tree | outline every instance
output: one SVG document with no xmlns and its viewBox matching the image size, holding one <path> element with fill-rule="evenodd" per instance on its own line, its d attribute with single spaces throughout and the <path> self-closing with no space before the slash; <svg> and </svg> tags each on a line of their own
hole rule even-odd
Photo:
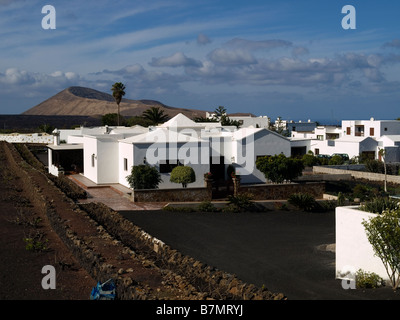
<svg viewBox="0 0 400 320">
<path fill-rule="evenodd" d="M 287 181 L 291 181 L 298 177 L 302 175 L 302 172 L 304 168 L 304 165 L 301 159 L 289 158 L 282 154 L 277 155 L 261 157 L 256 160 L 256 168 L 262 172 L 267 179 L 275 183 L 282 183 L 286 180 Z"/>
<path fill-rule="evenodd" d="M 171 171 L 170 180 L 171 182 L 176 183 L 181 183 L 183 188 L 186 188 L 188 183 L 192 183 L 196 181 L 196 177 L 193 168 L 192 168 L 188 166 L 177 166 Z"/>
<path fill-rule="evenodd" d="M 132 126 L 139 125 L 144 127 L 148 127 L 152 125 L 152 121 L 149 120 L 144 118 L 141 116 L 133 116 L 126 121 L 126 125 L 128 126 Z"/>
<path fill-rule="evenodd" d="M 341 165 L 345 162 L 344 161 L 342 157 L 338 155 L 334 155 L 329 161 L 328 164 L 331 165 Z"/>
<path fill-rule="evenodd" d="M 226 107 L 220 106 L 219 107 L 215 109 L 213 119 L 217 122 L 221 122 L 221 125 L 224 126 L 236 126 L 238 129 L 240 125 L 239 121 L 235 120 L 231 120 L 227 115 Z"/>
<path fill-rule="evenodd" d="M 125 118 L 120 115 L 118 120 L 118 114 L 116 113 L 108 113 L 110 114 L 103 115 L 101 121 L 103 126 L 107 126 L 105 125 L 112 126 L 120 125 L 125 125 Z"/>
<path fill-rule="evenodd" d="M 54 131 L 55 127 L 51 125 L 47 124 L 44 124 L 39 126 L 39 130 L 45 133 L 50 134 Z"/>
<path fill-rule="evenodd" d="M 126 178 L 129 184 L 132 189 L 157 189 L 160 182 L 162 182 L 161 176 L 157 169 L 148 165 L 145 164 L 141 165 L 133 166 L 131 170 L 131 174 L 128 176 Z"/>
<path fill-rule="evenodd" d="M 142 117 L 150 121 L 152 125 L 157 125 L 160 123 L 162 123 L 168 120 L 168 115 L 165 114 L 163 110 L 158 107 L 151 107 L 143 112 Z"/>
<path fill-rule="evenodd" d="M 312 154 L 310 153 L 303 155 L 302 160 L 305 166 L 310 167 L 312 167 L 319 164 L 318 158 Z"/>
<path fill-rule="evenodd" d="M 126 89 L 124 84 L 120 82 L 115 82 L 111 89 L 113 93 L 112 94 L 117 104 L 118 108 L 118 113 L 117 124 L 119 127 L 120 108 L 120 104 L 122 100 L 122 98 L 125 94 L 125 92 L 124 90 Z"/>
<path fill-rule="evenodd" d="M 384 191 L 387 192 L 387 170 L 386 163 L 385 159 L 386 153 L 385 149 L 379 149 L 379 153 L 378 151 L 379 156 L 383 159 L 384 167 L 385 180 L 384 181 Z"/>
<path fill-rule="evenodd" d="M 398 289 L 400 282 L 400 223 L 399 225 L 400 217 L 400 210 L 398 209 L 387 210 L 368 220 L 369 221 L 364 220 L 363 225 L 366 231 L 367 237 L 373 248 L 376 256 L 380 258 L 384 265 L 394 290 Z"/>
</svg>

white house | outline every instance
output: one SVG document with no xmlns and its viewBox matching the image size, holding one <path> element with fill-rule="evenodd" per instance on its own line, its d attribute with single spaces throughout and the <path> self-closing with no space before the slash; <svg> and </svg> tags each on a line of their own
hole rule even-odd
<svg viewBox="0 0 400 320">
<path fill-rule="evenodd" d="M 243 183 L 257 183 L 266 181 L 264 177 L 255 167 L 255 161 L 258 156 L 273 155 L 282 153 L 290 157 L 290 141 L 286 138 L 265 128 L 237 128 L 233 126 L 222 126 L 218 123 L 209 122 L 203 123 L 196 123 L 182 114 L 179 114 L 161 126 L 145 128 L 138 126 L 130 128 L 113 128 L 104 127 L 88 129 L 82 128 L 73 132 L 68 132 L 66 139 L 67 144 L 60 144 L 61 131 L 55 131 L 55 143 L 48 146 L 49 152 L 49 171 L 54 174 L 58 174 L 60 166 L 64 170 L 72 170 L 68 166 L 75 168 L 81 168 L 80 173 L 97 184 L 118 183 L 129 187 L 126 178 L 130 173 L 132 166 L 145 163 L 155 167 L 159 170 L 163 181 L 158 188 L 180 188 L 180 185 L 174 184 L 169 181 L 172 168 L 179 164 L 192 166 L 196 175 L 196 182 L 189 184 L 188 187 L 195 187 L 204 186 L 204 174 L 208 172 L 212 173 L 215 179 L 226 179 L 228 165 L 232 165 L 241 176 Z M 62 159 L 71 159 L 63 164 Z"/>
<path fill-rule="evenodd" d="M 386 149 L 386 156 L 385 160 L 389 162 L 396 162 L 400 161 L 400 138 L 400 121 L 394 120 L 376 120 L 372 118 L 369 120 L 346 120 L 342 121 L 341 127 L 333 126 L 318 126 L 312 131 L 292 131 L 291 136 L 292 154 L 296 153 L 301 154 L 311 151 L 316 155 L 321 154 L 332 155 L 336 153 L 348 154 L 349 158 L 365 155 L 373 159 L 379 159 L 379 149 Z"/>
</svg>

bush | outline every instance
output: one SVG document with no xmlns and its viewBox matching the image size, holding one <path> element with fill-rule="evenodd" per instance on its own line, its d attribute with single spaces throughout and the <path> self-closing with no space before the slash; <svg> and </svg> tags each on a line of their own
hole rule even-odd
<svg viewBox="0 0 400 320">
<path fill-rule="evenodd" d="M 341 192 L 339 192 L 338 195 L 337 202 L 337 206 L 341 206 L 345 205 L 346 198 L 345 197 L 343 193 Z"/>
<path fill-rule="evenodd" d="M 312 195 L 305 193 L 296 193 L 289 196 L 288 201 L 291 204 L 302 210 L 307 211 L 311 211 L 315 209 L 317 205 L 317 203 L 315 199 Z"/>
<path fill-rule="evenodd" d="M 360 208 L 360 210 L 372 213 L 382 214 L 385 210 L 393 210 L 399 208 L 399 201 L 391 198 L 381 197 L 377 197 L 367 202 L 363 205 Z"/>
<path fill-rule="evenodd" d="M 127 180 L 132 189 L 157 189 L 159 184 L 162 180 L 160 174 L 156 168 L 148 165 L 144 165 L 133 166 L 131 170 L 131 174 L 126 177 Z"/>
<path fill-rule="evenodd" d="M 197 210 L 201 212 L 217 212 L 220 210 L 214 206 L 210 201 L 203 201 L 202 203 L 198 205 Z"/>
<path fill-rule="evenodd" d="M 306 154 L 304 155 L 303 155 L 302 159 L 304 166 L 308 167 L 312 167 L 319 164 L 318 158 L 311 154 Z"/>
<path fill-rule="evenodd" d="M 329 160 L 328 164 L 331 165 L 342 165 L 344 163 L 344 159 L 340 156 L 339 155 L 335 155 Z"/>
<path fill-rule="evenodd" d="M 253 195 L 246 193 L 243 194 L 233 195 L 229 195 L 228 198 L 228 202 L 227 211 L 231 211 L 238 212 L 251 210 L 255 208 L 254 204 L 251 200 Z"/>
<path fill-rule="evenodd" d="M 368 240 L 372 246 L 376 256 L 379 257 L 384 265 L 393 288 L 395 291 L 397 289 L 400 283 L 400 269 L 399 265 L 400 257 L 400 227 L 399 223 L 400 215 L 400 209 L 394 210 L 386 210 L 372 218 L 368 220 L 364 220 L 362 223 L 365 229 Z"/>
<path fill-rule="evenodd" d="M 192 168 L 188 166 L 176 166 L 171 172 L 170 181 L 174 183 L 181 183 L 183 188 L 186 188 L 188 183 L 192 183 L 196 181 L 196 177 L 193 168 Z"/>
<path fill-rule="evenodd" d="M 262 172 L 266 178 L 270 180 L 275 183 L 282 183 L 286 180 L 287 181 L 291 181 L 302 175 L 304 167 L 303 161 L 299 159 L 289 158 L 282 154 L 277 155 L 261 157 L 256 160 L 256 168 Z"/>
<path fill-rule="evenodd" d="M 371 272 L 366 272 L 360 269 L 359 269 L 356 274 L 356 287 L 359 288 L 376 288 L 380 287 L 384 285 L 384 281 L 380 276 L 375 273 Z"/>
</svg>

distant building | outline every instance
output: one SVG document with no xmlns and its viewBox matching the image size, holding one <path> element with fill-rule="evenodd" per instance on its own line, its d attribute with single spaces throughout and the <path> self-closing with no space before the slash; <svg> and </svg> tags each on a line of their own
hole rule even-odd
<svg viewBox="0 0 400 320">
<path fill-rule="evenodd" d="M 351 158 L 360 156 L 364 156 L 373 159 L 379 159 L 379 149 L 385 149 L 386 153 L 385 161 L 390 162 L 400 162 L 400 121 L 394 120 L 376 120 L 372 118 L 369 120 L 343 120 L 341 126 L 316 126 L 311 132 L 312 125 L 307 126 L 303 123 L 289 124 L 291 132 L 292 154 L 304 154 L 311 150 L 316 155 L 331 155 L 337 153 L 347 154 Z"/>
</svg>

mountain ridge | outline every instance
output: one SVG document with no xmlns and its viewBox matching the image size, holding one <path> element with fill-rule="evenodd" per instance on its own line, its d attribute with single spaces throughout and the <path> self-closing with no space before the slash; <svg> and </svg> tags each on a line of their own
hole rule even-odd
<svg viewBox="0 0 400 320">
<path fill-rule="evenodd" d="M 112 95 L 104 92 L 89 88 L 76 86 L 72 86 L 65 89 L 35 106 L 22 113 L 22 115 L 42 115 L 85 116 L 100 117 L 106 114 L 117 112 L 117 106 Z M 126 99 L 122 99 L 120 106 L 120 114 L 125 117 L 140 116 L 143 112 L 151 107 L 158 107 L 164 111 L 168 116 L 172 117 L 179 113 L 182 113 L 190 118 L 199 117 L 204 117 L 207 111 L 188 108 L 181 108 L 168 106 L 158 101 L 149 99 L 138 100 Z"/>
</svg>

